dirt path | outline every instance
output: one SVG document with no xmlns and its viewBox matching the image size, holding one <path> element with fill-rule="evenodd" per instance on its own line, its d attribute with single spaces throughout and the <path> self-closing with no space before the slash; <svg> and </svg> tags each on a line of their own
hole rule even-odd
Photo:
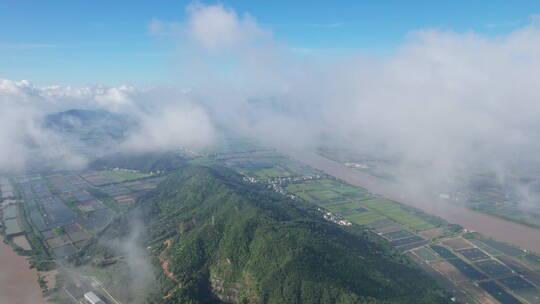
<svg viewBox="0 0 540 304">
<path fill-rule="evenodd" d="M 29 264 L 25 257 L 21 256 L 14 252 L 10 246 L 0 241 L 0 303 L 4 304 L 43 304 L 47 303 L 43 297 L 37 279 L 37 270 L 29 268 Z"/>
</svg>

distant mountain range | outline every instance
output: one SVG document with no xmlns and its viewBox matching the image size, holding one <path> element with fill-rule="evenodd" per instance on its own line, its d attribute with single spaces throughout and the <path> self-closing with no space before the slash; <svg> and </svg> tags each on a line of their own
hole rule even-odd
<svg viewBox="0 0 540 304">
<path fill-rule="evenodd" d="M 94 110 L 73 109 L 48 115 L 44 119 L 43 124 L 45 128 L 64 134 L 70 135 L 84 141 L 89 141 L 95 143 L 100 143 L 114 141 L 118 141 L 124 139 L 130 129 L 137 125 L 136 121 L 130 117 L 125 115 L 114 113 L 104 110 Z"/>
</svg>

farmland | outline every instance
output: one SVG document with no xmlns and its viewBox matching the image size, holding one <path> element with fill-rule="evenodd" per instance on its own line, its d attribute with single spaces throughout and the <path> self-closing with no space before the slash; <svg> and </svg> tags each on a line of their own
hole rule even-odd
<svg viewBox="0 0 540 304">
<path fill-rule="evenodd" d="M 324 219 L 342 226 L 360 225 L 367 233 L 404 253 L 455 295 L 458 300 L 471 303 L 487 301 L 509 303 L 534 303 L 540 293 L 540 258 L 536 255 L 513 246 L 473 233 L 468 233 L 460 227 L 401 203 L 370 192 L 364 188 L 356 187 L 272 150 L 261 148 L 256 145 L 243 143 L 238 147 L 229 147 L 223 150 L 227 153 L 214 151 L 199 155 L 193 152 L 187 162 L 201 166 L 225 166 L 239 173 L 246 183 L 260 184 L 297 202 L 306 202 L 312 204 Z M 43 271 L 54 268 L 54 261 L 65 261 L 85 248 L 116 218 L 122 215 L 142 196 L 155 188 L 164 179 L 164 175 L 140 172 L 135 169 L 107 169 L 100 168 L 76 172 L 61 172 L 10 177 L 9 181 L 15 191 L 15 204 L 4 209 L 2 213 L 5 228 L 3 233 L 9 233 L 13 245 L 22 249 L 29 244 L 32 254 L 32 264 Z M 106 281 L 107 273 L 92 273 L 102 281 Z"/>
<path fill-rule="evenodd" d="M 466 172 L 458 175 L 442 184 L 437 186 L 435 197 L 440 195 L 450 203 L 465 207 L 470 209 L 533 227 L 540 228 L 540 208 L 532 206 L 525 211 L 521 206 L 528 199 L 519 191 L 527 185 L 518 186 L 522 181 L 527 180 L 529 185 L 537 184 L 537 174 L 533 173 L 528 176 L 515 176 L 508 173 L 503 184 L 497 177 L 497 172 L 493 172 L 492 168 L 475 166 Z M 406 171 L 420 172 L 419 168 L 408 166 L 405 171 L 402 164 L 392 157 L 375 155 L 365 152 L 354 151 L 349 149 L 340 149 L 328 147 L 318 149 L 318 154 L 326 158 L 337 162 L 351 169 L 356 170 L 376 178 L 395 183 L 406 183 Z M 540 189 L 531 187 L 531 194 Z"/>
<path fill-rule="evenodd" d="M 347 222 L 360 225 L 398 249 L 404 252 L 450 290 L 454 290 L 458 301 L 473 303 L 538 303 L 536 296 L 540 291 L 540 284 L 533 279 L 539 277 L 532 265 L 540 266 L 536 255 L 527 258 L 528 254 L 516 247 L 484 237 L 479 234 L 468 234 L 459 227 L 448 223 L 441 219 L 395 201 L 370 193 L 366 189 L 358 188 L 313 169 L 307 170 L 301 174 L 290 169 L 295 161 L 270 151 L 251 151 L 217 156 L 214 160 L 223 163 L 244 175 L 252 182 L 260 182 L 269 184 L 277 191 L 296 199 L 305 201 L 315 205 L 333 215 L 325 218 L 347 226 Z M 515 278 L 515 272 L 523 274 L 523 282 Z M 385 175 L 387 179 L 392 179 L 390 175 Z M 357 170 L 365 170 L 359 166 Z M 376 169 L 369 172 L 377 173 Z M 300 163 L 296 166 L 305 166 Z"/>
<path fill-rule="evenodd" d="M 20 195 L 14 204 L 10 205 L 2 210 L 6 236 L 13 237 L 13 242 L 15 246 L 32 252 L 32 263 L 40 269 L 46 269 L 51 266 L 47 263 L 53 259 L 61 259 L 67 257 L 86 245 L 88 241 L 106 227 L 117 215 L 136 201 L 138 197 L 155 188 L 161 178 L 146 174 L 118 170 L 114 171 L 92 171 L 57 173 L 46 175 L 35 175 L 17 176 L 12 179 L 14 187 Z"/>
</svg>

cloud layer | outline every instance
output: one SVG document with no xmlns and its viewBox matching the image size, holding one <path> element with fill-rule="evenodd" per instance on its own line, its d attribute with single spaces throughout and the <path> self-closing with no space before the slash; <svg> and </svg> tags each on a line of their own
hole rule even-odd
<svg viewBox="0 0 540 304">
<path fill-rule="evenodd" d="M 414 180 L 432 183 L 449 181 L 473 165 L 498 172 L 500 180 L 510 174 L 519 175 L 530 174 L 531 168 L 538 168 L 539 160 L 537 156 L 540 126 L 537 118 L 540 114 L 539 92 L 540 54 L 540 28 L 534 22 L 508 34 L 491 38 L 474 32 L 460 33 L 430 29 L 411 31 L 406 42 L 391 55 L 383 57 L 359 51 L 337 59 L 300 56 L 289 48 L 274 41 L 272 33 L 261 26 L 253 17 L 245 18 L 230 8 L 221 5 L 205 6 L 197 3 L 196 9 L 189 7 L 187 20 L 174 23 L 182 30 L 174 42 L 179 46 L 179 69 L 197 81 L 190 96 L 206 107 L 215 120 L 275 145 L 317 146 L 321 137 L 339 138 L 343 145 L 377 154 L 390 155 L 403 165 L 403 172 Z M 187 53 L 196 55 L 187 57 L 198 64 L 187 64 L 185 58 Z"/>
<path fill-rule="evenodd" d="M 177 88 L 146 88 L 94 86 L 86 88 L 54 87 L 36 87 L 27 81 L 0 80 L 0 99 L 4 108 L 0 141 L 16 143 L 2 148 L 2 165 L 7 166 L 24 162 L 27 153 L 20 152 L 28 137 L 46 146 L 41 130 L 34 122 L 40 113 L 70 108 L 102 108 L 136 117 L 141 127 L 122 146 L 131 149 L 169 149 L 181 146 L 203 146 L 212 143 L 223 128 L 258 138 L 269 145 L 313 148 L 322 144 L 321 138 L 372 154 L 390 156 L 402 165 L 403 175 L 427 185 L 451 180 L 472 166 L 483 167 L 498 173 L 501 181 L 509 175 L 532 175 L 540 164 L 537 154 L 540 137 L 540 93 L 539 88 L 540 60 L 540 28 L 534 22 L 505 35 L 488 37 L 472 32 L 459 33 L 432 29 L 424 29 L 411 32 L 406 42 L 391 55 L 379 56 L 358 51 L 338 58 L 324 58 L 299 54 L 289 47 L 276 42 L 273 33 L 262 25 L 252 16 L 222 5 L 207 5 L 196 3 L 186 7 L 187 19 L 179 21 L 152 20 L 149 24 L 149 32 L 178 50 L 175 68 L 182 76 Z"/>
</svg>

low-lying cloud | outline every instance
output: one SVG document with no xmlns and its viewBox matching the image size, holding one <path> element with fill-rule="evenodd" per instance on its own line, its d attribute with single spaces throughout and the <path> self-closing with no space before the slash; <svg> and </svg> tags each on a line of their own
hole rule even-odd
<svg viewBox="0 0 540 304">
<path fill-rule="evenodd" d="M 334 58 L 298 54 L 293 48 L 278 42 L 270 29 L 260 24 L 255 17 L 222 5 L 208 5 L 198 2 L 186 8 L 186 19 L 169 21 L 155 19 L 149 22 L 149 33 L 177 50 L 176 69 L 180 76 L 178 88 L 145 88 L 97 86 L 88 88 L 54 87 L 36 87 L 27 82 L 0 81 L 0 96 L 3 107 L 0 136 L 0 141 L 15 143 L 1 148 L 0 165 L 21 164 L 26 154 L 20 152 L 25 141 L 18 130 L 23 130 L 35 139 L 42 137 L 40 129 L 31 122 L 40 112 L 79 107 L 102 108 L 136 117 L 141 126 L 121 146 L 136 150 L 171 149 L 180 146 L 202 146 L 211 144 L 223 127 L 254 137 L 270 145 L 314 148 L 321 145 L 321 138 L 331 138 L 334 143 L 374 154 L 390 156 L 401 165 L 402 175 L 427 187 L 454 179 L 473 166 L 486 168 L 498 174 L 499 181 L 504 181 L 510 175 L 529 175 L 539 167 L 538 151 L 540 139 L 540 90 L 540 27 L 534 22 L 507 34 L 493 37 L 473 32 L 462 33 L 432 29 L 420 29 L 409 33 L 407 40 L 390 55 L 379 55 L 360 51 Z"/>
</svg>

